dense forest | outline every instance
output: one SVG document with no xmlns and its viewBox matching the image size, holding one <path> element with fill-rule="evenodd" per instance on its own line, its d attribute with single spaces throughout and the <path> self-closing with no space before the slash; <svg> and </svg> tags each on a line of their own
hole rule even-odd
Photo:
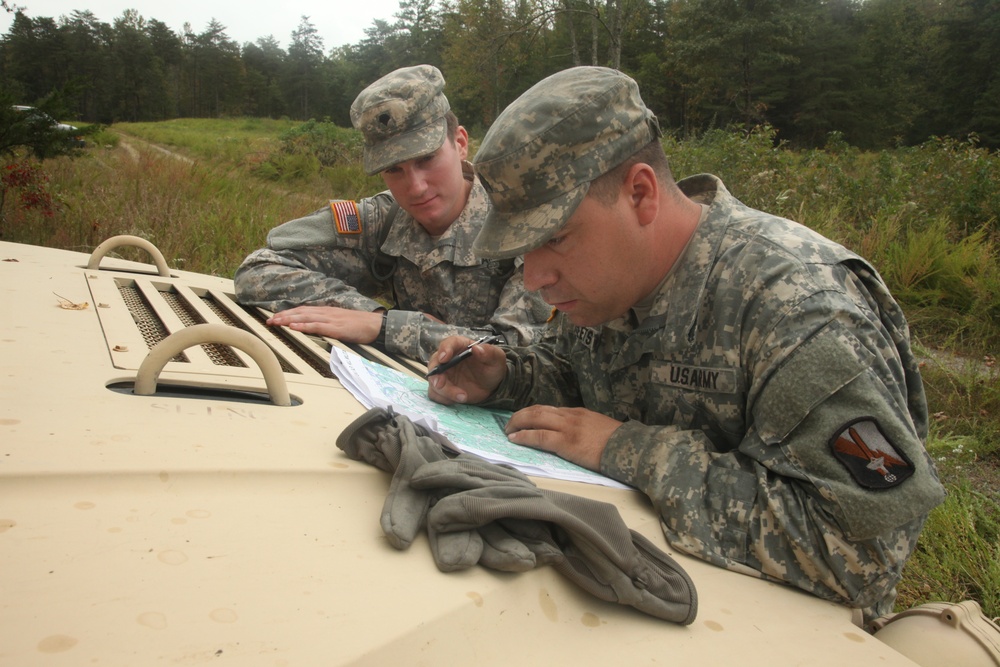
<svg viewBox="0 0 1000 667">
<path fill-rule="evenodd" d="M 797 147 L 822 147 L 831 139 L 867 149 L 919 144 L 932 136 L 971 139 L 990 149 L 1000 145 L 1000 0 L 402 0 L 392 20 L 375 20 L 360 43 L 328 47 L 308 17 L 303 15 L 286 51 L 271 35 L 241 45 L 228 38 L 225 26 L 213 20 L 202 32 L 175 33 L 162 22 L 128 10 L 109 25 L 85 9 L 60 17 L 31 17 L 18 10 L 8 33 L 0 36 L 0 87 L 26 105 L 56 94 L 72 120 L 103 123 L 163 120 L 180 117 L 259 117 L 328 120 L 349 127 L 349 105 L 363 86 L 396 67 L 421 63 L 439 65 L 448 80 L 447 93 L 461 121 L 475 132 L 487 127 L 503 107 L 534 82 L 555 71 L 581 63 L 615 67 L 637 78 L 647 104 L 659 114 L 662 127 L 680 137 L 695 136 L 711 128 L 769 126 L 780 140 Z"/>
</svg>

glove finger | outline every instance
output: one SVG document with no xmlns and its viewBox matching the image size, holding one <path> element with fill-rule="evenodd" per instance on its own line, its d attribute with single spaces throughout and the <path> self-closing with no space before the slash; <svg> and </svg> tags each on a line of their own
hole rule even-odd
<svg viewBox="0 0 1000 667">
<path fill-rule="evenodd" d="M 428 535 L 434 560 L 439 570 L 443 572 L 451 572 L 467 569 L 479 562 L 484 548 L 484 541 L 476 530 L 463 530 L 452 532 L 439 532 L 429 528 Z"/>
<path fill-rule="evenodd" d="M 533 569 L 536 564 L 535 556 L 531 549 L 508 532 L 498 523 L 494 522 L 480 527 L 478 531 L 484 542 L 483 552 L 479 560 L 480 564 L 495 570 L 507 572 L 523 572 Z"/>
<path fill-rule="evenodd" d="M 396 416 L 396 429 L 384 429 L 385 438 L 397 437 L 400 443 L 398 464 L 393 475 L 380 518 L 380 523 L 384 533 L 391 544 L 398 549 L 407 549 L 425 524 L 430 501 L 440 495 L 435 489 L 423 490 L 412 487 L 411 480 L 415 473 L 429 461 L 443 460 L 446 455 L 440 446 L 425 435 L 419 435 L 412 422 L 404 416 Z"/>
<path fill-rule="evenodd" d="M 433 492 L 413 490 L 403 482 L 391 488 L 386 497 L 380 517 L 380 524 L 387 539 L 395 548 L 403 550 L 408 548 L 426 523 L 427 512 L 434 496 Z"/>
<path fill-rule="evenodd" d="M 398 462 L 399 440 L 395 439 L 394 447 L 387 442 L 377 444 L 385 429 L 391 424 L 391 417 L 387 411 L 382 408 L 372 408 L 349 424 L 337 438 L 336 446 L 352 459 L 365 462 L 388 472 L 393 472 Z"/>
<path fill-rule="evenodd" d="M 499 519 L 506 521 L 511 514 L 508 509 L 519 503 L 541 498 L 541 490 L 536 487 L 512 486 L 497 485 L 483 488 L 460 491 L 445 489 L 438 489 L 439 496 L 426 516 L 428 528 L 442 532 L 462 530 L 476 530 Z M 521 535 L 515 535 L 519 540 Z"/>
<path fill-rule="evenodd" d="M 556 542 L 550 525 L 546 522 L 529 519 L 506 518 L 497 520 L 495 523 L 502 525 L 511 536 L 519 541 L 534 554 L 536 565 L 540 566 L 560 562 L 564 557 L 562 550 Z"/>
</svg>

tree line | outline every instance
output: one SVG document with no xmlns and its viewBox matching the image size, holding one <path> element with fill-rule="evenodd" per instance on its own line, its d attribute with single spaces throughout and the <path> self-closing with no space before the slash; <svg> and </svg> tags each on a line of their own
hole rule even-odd
<svg viewBox="0 0 1000 667">
<path fill-rule="evenodd" d="M 328 47 L 308 16 L 302 16 L 286 50 L 272 35 L 238 45 L 217 20 L 200 32 L 175 33 L 162 22 L 129 9 L 109 24 L 83 9 L 61 17 L 32 17 L 4 2 L 4 9 L 16 11 L 10 30 L 0 38 L 0 87 L 27 105 L 57 95 L 73 120 L 104 123 L 163 120 L 178 117 L 260 117 L 327 120 L 349 127 L 349 106 L 360 89 L 396 67 L 428 62 L 441 68 L 447 80 L 446 91 L 460 120 L 475 132 L 485 129 L 508 102 L 546 75 L 577 64 L 615 67 L 634 77 L 665 131 L 687 138 L 717 127 L 772 127 L 780 140 L 797 147 L 822 147 L 832 139 L 868 149 L 918 144 L 933 136 L 972 139 L 991 149 L 1000 145 L 1000 0 L 401 0 L 392 20 L 374 20 L 359 43 Z"/>
</svg>

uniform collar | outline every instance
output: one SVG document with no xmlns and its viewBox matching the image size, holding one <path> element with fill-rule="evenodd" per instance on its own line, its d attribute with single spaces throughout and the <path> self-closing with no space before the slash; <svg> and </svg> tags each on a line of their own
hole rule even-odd
<svg viewBox="0 0 1000 667">
<path fill-rule="evenodd" d="M 730 221 L 735 200 L 720 179 L 707 173 L 680 180 L 678 184 L 683 193 L 695 202 L 709 206 L 707 214 L 695 231 L 685 250 L 668 276 L 658 290 L 648 317 L 639 326 L 640 330 L 663 329 L 657 343 L 664 352 L 677 351 L 688 345 L 696 335 L 698 313 L 703 303 L 710 274 Z"/>
</svg>

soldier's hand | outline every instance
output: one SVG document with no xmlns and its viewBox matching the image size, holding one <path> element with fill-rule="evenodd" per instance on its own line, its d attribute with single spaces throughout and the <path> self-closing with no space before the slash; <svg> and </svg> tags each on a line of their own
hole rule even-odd
<svg viewBox="0 0 1000 667">
<path fill-rule="evenodd" d="M 367 344 L 375 341 L 381 328 L 382 312 L 357 311 L 328 306 L 301 306 L 276 313 L 266 321 L 269 326 L 285 326 L 291 329 L 305 333 L 329 337 L 345 342 Z"/>
<path fill-rule="evenodd" d="M 551 452 L 569 461 L 594 471 L 600 471 L 601 457 L 609 439 L 622 422 L 602 414 L 583 408 L 572 408 L 535 405 L 515 412 L 505 428 L 509 440 L 517 444 Z"/>
<path fill-rule="evenodd" d="M 471 346 L 471 354 L 468 358 L 442 373 L 428 378 L 428 395 L 431 400 L 447 405 L 458 403 L 465 404 L 480 403 L 492 394 L 506 375 L 506 358 L 502 349 L 488 343 Z M 428 368 L 431 372 L 438 366 L 447 362 L 466 350 L 473 340 L 463 336 L 452 336 L 445 339 L 431 358 Z"/>
</svg>

